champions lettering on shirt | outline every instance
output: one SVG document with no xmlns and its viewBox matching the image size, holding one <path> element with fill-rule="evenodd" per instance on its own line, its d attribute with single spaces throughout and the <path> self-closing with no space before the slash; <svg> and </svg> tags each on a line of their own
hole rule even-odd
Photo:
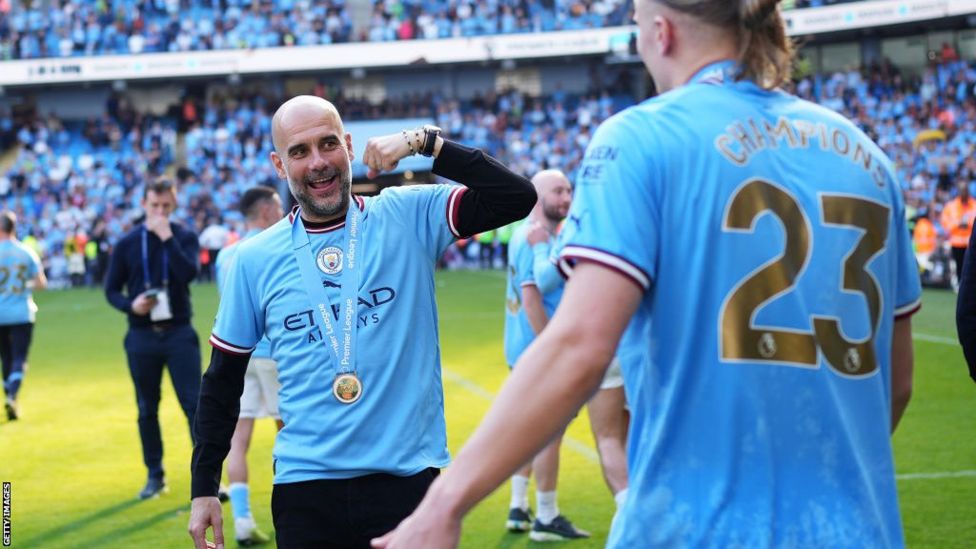
<svg viewBox="0 0 976 549">
<path fill-rule="evenodd" d="M 608 547 L 731 545 L 756 546 L 903 546 L 888 425 L 892 327 L 896 316 L 916 311 L 920 297 L 918 273 L 904 224 L 904 204 L 890 164 L 871 141 L 840 115 L 779 92 L 764 92 L 748 81 L 700 81 L 715 69 L 707 66 L 691 83 L 615 115 L 596 131 L 580 169 L 559 265 L 566 271 L 582 260 L 619 272 L 645 292 L 635 317 L 645 331 L 643 363 L 622 368 L 632 415 L 630 437 L 649 443 L 629 447 L 630 490 Z"/>
</svg>

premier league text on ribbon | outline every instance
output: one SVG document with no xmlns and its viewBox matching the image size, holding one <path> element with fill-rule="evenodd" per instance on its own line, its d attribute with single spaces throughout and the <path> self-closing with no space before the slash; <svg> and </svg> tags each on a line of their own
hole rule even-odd
<svg viewBox="0 0 976 549">
<path fill-rule="evenodd" d="M 344 326 L 343 356 L 341 361 L 341 365 L 346 367 L 350 366 L 352 353 L 352 336 L 355 311 L 355 304 L 353 298 L 347 298 L 345 303 Z M 347 270 L 356 270 L 356 262 L 359 222 L 360 215 L 352 215 L 349 224 L 349 235 L 346 253 Z"/>
</svg>

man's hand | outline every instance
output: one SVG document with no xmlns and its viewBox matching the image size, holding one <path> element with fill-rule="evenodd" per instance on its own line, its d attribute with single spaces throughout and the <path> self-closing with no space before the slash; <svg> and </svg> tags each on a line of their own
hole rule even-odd
<svg viewBox="0 0 976 549">
<path fill-rule="evenodd" d="M 368 139 L 362 162 L 369 168 L 367 177 L 371 179 L 377 177 L 381 172 L 394 170 L 398 164 L 399 160 L 418 152 L 418 148 L 423 139 L 422 134 L 418 138 L 416 129 Z M 414 148 L 411 153 L 410 143 Z"/>
<path fill-rule="evenodd" d="M 148 215 L 145 222 L 145 225 L 148 230 L 154 233 L 164 242 L 173 236 L 171 225 L 168 217 L 162 216 Z"/>
<path fill-rule="evenodd" d="M 534 222 L 527 233 L 527 241 L 530 246 L 547 241 L 551 235 L 542 223 L 538 222 Z"/>
<path fill-rule="evenodd" d="M 133 301 L 131 307 L 132 313 L 138 316 L 146 316 L 156 304 L 158 299 L 153 295 L 147 295 L 145 292 L 137 296 Z"/>
<path fill-rule="evenodd" d="M 196 549 L 208 549 L 208 547 L 216 547 L 216 549 L 224 549 L 224 538 L 222 528 L 221 506 L 218 497 L 197 497 L 192 499 L 188 530 L 194 542 Z M 206 531 L 212 526 L 213 530 L 214 543 L 210 544 L 206 539 Z"/>
<path fill-rule="evenodd" d="M 461 519 L 452 516 L 443 509 L 435 509 L 436 504 L 431 504 L 425 500 L 412 515 L 400 523 L 396 529 L 379 538 L 371 539 L 371 544 L 374 549 L 411 549 L 421 547 L 428 549 L 452 549 L 458 547 L 461 529 Z"/>
</svg>

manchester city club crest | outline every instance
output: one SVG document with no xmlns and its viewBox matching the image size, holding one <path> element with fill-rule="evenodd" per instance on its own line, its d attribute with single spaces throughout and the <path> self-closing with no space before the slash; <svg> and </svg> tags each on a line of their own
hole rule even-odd
<svg viewBox="0 0 976 549">
<path fill-rule="evenodd" d="M 343 253 L 341 249 L 337 247 L 327 247 L 319 252 L 316 262 L 320 270 L 327 274 L 333 275 L 341 272 L 343 264 Z"/>
</svg>

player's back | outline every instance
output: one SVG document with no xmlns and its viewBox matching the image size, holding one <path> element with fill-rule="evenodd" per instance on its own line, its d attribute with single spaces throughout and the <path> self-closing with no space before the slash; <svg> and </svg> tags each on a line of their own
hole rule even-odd
<svg viewBox="0 0 976 549">
<path fill-rule="evenodd" d="M 626 514 L 635 517 L 610 541 L 617 546 L 672 544 L 699 546 L 902 546 L 889 436 L 891 331 L 895 314 L 917 307 L 918 286 L 898 187 L 882 152 L 851 124 L 835 114 L 782 93 L 763 91 L 751 84 L 714 82 L 690 85 L 636 107 L 603 128 L 624 149 L 653 152 L 629 168 L 646 180 L 648 188 L 622 190 L 625 200 L 645 201 L 648 217 L 632 220 L 652 258 L 642 274 L 650 286 L 641 309 L 652 317 L 649 359 L 642 371 L 625 372 L 635 412 L 631 436 L 644 442 L 644 452 L 631 450 L 631 486 L 639 486 Z M 589 155 L 615 157 L 618 152 L 591 150 Z M 600 170 L 594 162 L 582 169 Z"/>
<path fill-rule="evenodd" d="M 22 244 L 13 240 L 0 241 L 0 324 L 17 324 L 34 322 L 36 309 L 28 283 L 36 276 L 39 263 L 32 251 Z"/>
</svg>

